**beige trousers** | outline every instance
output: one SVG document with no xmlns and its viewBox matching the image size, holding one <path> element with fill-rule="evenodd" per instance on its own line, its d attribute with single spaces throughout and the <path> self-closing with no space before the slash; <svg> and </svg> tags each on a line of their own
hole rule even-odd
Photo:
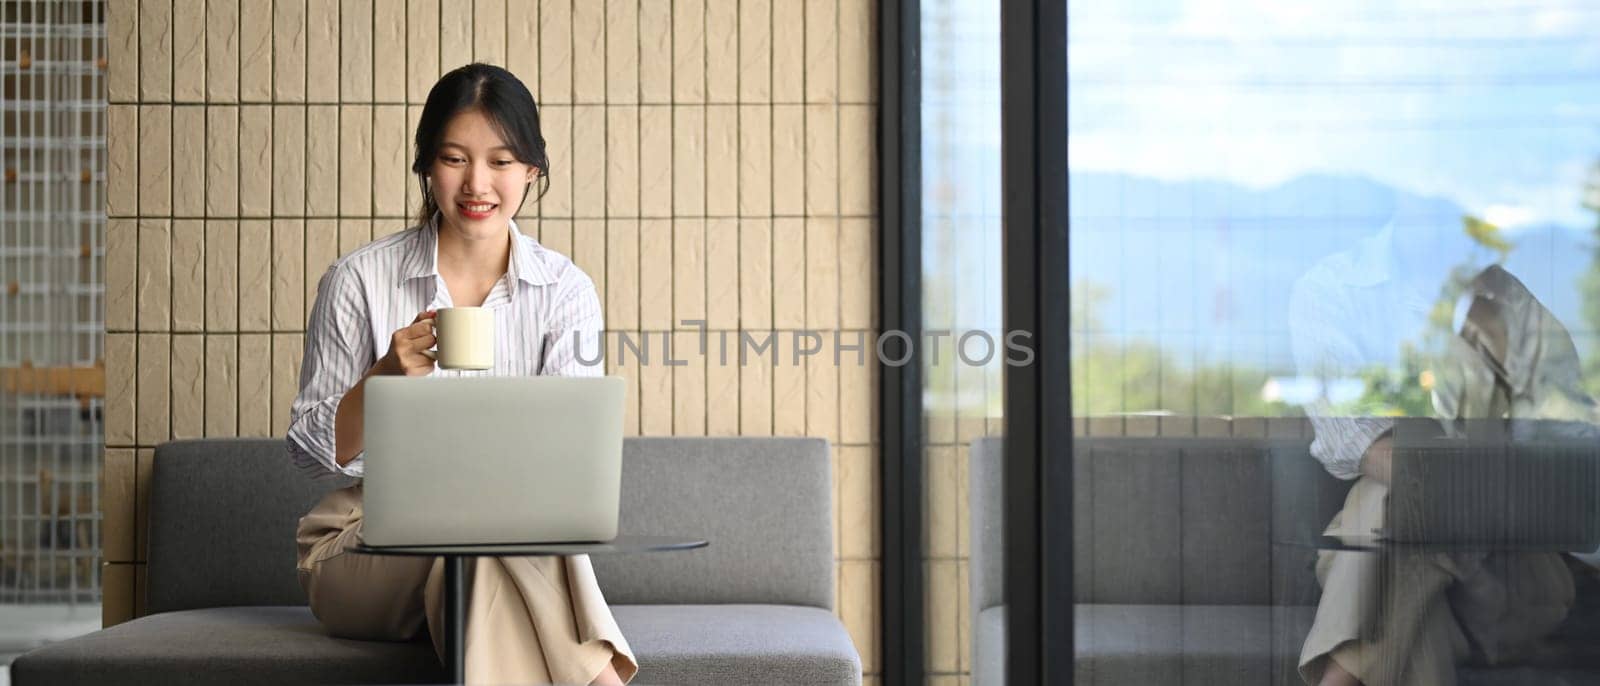
<svg viewBox="0 0 1600 686">
<path fill-rule="evenodd" d="M 637 673 L 637 663 L 602 596 L 587 556 L 554 557 L 478 558 L 468 569 L 471 592 L 465 641 L 465 673 L 468 684 L 535 683 L 589 684 L 609 662 L 625 681 Z M 315 617 L 335 636 L 371 640 L 411 640 L 426 623 L 437 653 L 442 654 L 443 562 L 436 558 L 362 555 L 345 551 L 358 540 L 362 519 L 362 487 L 358 485 L 332 492 L 300 520 L 297 532 L 299 577 Z"/>
<path fill-rule="evenodd" d="M 1476 653 L 1490 665 L 1515 658 L 1560 625 L 1574 601 L 1574 582 L 1562 558 L 1556 553 L 1445 553 L 1399 551 L 1322 551 L 1319 555 L 1315 571 L 1323 592 L 1311 631 L 1306 638 L 1299 661 L 1299 672 L 1307 684 L 1318 684 L 1330 658 L 1368 686 L 1408 684 L 1450 686 L 1456 683 L 1456 664 Z M 1341 511 L 1326 530 L 1327 535 L 1366 534 L 1382 526 L 1386 485 L 1364 476 L 1354 484 Z"/>
</svg>

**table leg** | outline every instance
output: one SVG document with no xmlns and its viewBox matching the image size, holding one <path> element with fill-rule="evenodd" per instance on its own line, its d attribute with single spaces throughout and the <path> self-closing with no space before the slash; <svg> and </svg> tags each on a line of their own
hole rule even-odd
<svg viewBox="0 0 1600 686">
<path fill-rule="evenodd" d="M 465 589 L 465 556 L 447 554 L 444 558 L 444 583 L 445 587 L 444 612 L 444 634 L 445 669 L 452 684 L 465 684 L 464 670 L 466 613 L 467 601 Z"/>
</svg>

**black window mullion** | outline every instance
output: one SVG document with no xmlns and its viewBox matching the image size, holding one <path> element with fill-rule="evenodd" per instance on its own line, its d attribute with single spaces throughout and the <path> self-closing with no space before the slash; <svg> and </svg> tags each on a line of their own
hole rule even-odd
<svg viewBox="0 0 1600 686">
<path fill-rule="evenodd" d="M 1071 421 L 1068 280 L 1066 50 L 1065 0 L 1003 0 L 1001 9 L 1002 135 L 1002 189 L 1005 329 L 1030 333 L 1034 362 L 1005 368 L 1004 591 L 1007 610 L 1007 684 L 1072 684 L 1074 658 L 1071 499 Z"/>
<path fill-rule="evenodd" d="M 879 5 L 879 98 L 878 157 L 880 161 L 879 306 L 881 331 L 903 331 L 910 339 L 890 338 L 884 351 L 886 359 L 905 360 L 903 340 L 920 341 L 922 330 L 921 241 L 920 8 L 918 0 L 882 0 Z M 880 643 L 883 683 L 887 686 L 921 686 L 924 676 L 924 580 L 922 560 L 923 427 L 923 377 L 921 360 L 913 357 L 911 363 L 896 367 L 879 362 L 880 482 L 882 555 L 880 585 Z"/>
</svg>

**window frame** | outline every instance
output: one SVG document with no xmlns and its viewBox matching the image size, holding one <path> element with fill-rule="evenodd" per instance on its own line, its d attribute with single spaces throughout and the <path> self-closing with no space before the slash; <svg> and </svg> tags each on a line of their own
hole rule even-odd
<svg viewBox="0 0 1600 686">
<path fill-rule="evenodd" d="M 1007 644 L 1007 684 L 1072 684 L 1074 663 L 1071 386 L 1070 382 L 1067 109 L 1066 0 L 1003 0 L 1001 5 L 1003 281 L 1005 330 L 1032 332 L 1033 364 L 1005 368 L 1004 565 Z"/>
<path fill-rule="evenodd" d="M 1001 5 L 1003 278 L 1004 331 L 1031 331 L 1033 364 L 1005 367 L 1005 576 L 1007 611 L 1007 682 L 1011 684 L 1071 684 L 1073 677 L 1072 422 L 1070 388 L 1068 233 L 1066 0 L 1003 0 Z M 923 332 L 922 302 L 921 75 L 920 0 L 880 0 L 879 7 L 878 151 L 880 209 L 878 297 L 881 331 L 902 331 L 918 342 Z M 882 564 L 880 571 L 880 652 L 884 685 L 922 685 L 925 676 L 923 544 L 923 375 L 920 363 L 893 367 L 878 361 Z M 888 340 L 888 359 L 901 359 L 904 338 Z"/>
<path fill-rule="evenodd" d="M 922 336 L 922 252 L 920 0 L 881 0 L 879 6 L 878 144 L 880 209 L 878 282 L 880 331 L 904 331 L 914 342 Z M 923 571 L 923 375 L 920 361 L 895 367 L 878 360 L 880 458 L 879 462 L 881 563 L 880 568 L 879 644 L 882 682 L 887 686 L 921 686 L 924 676 L 925 581 Z M 905 338 L 891 337 L 884 358 L 903 359 Z"/>
</svg>

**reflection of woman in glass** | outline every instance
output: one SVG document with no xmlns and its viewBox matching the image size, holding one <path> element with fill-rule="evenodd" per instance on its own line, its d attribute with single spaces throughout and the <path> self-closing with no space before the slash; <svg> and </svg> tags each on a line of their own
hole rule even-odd
<svg viewBox="0 0 1600 686">
<path fill-rule="evenodd" d="M 535 102 L 524 85 L 504 69 L 475 63 L 448 73 L 431 90 L 417 127 L 414 169 L 423 185 L 424 203 L 417 227 L 377 240 L 337 260 L 322 278 L 308 324 L 299 395 L 293 404 L 288 446 L 297 464 L 315 473 L 363 474 L 362 403 L 364 380 L 373 375 L 598 375 L 601 368 L 580 363 L 576 345 L 598 346 L 603 321 L 593 281 L 569 260 L 521 234 L 512 219 L 535 182 L 547 175 L 548 163 Z M 468 608 L 465 669 L 469 683 L 623 683 L 638 667 L 602 595 L 587 556 L 478 559 L 471 571 L 473 591 Z M 362 520 L 362 485 L 333 491 L 302 520 L 297 533 L 300 579 L 315 615 L 334 636 L 407 641 L 426 625 L 440 650 L 443 564 L 434 559 L 359 555 L 344 552 L 358 539 Z M 432 312 L 451 306 L 482 306 L 495 312 L 495 367 L 485 372 L 439 370 L 424 352 L 433 346 Z"/>
<path fill-rule="evenodd" d="M 1298 664 L 1306 683 L 1328 685 L 1455 684 L 1457 664 L 1471 656 L 1490 664 L 1514 660 L 1560 624 L 1573 602 L 1573 578 L 1560 557 L 1552 553 L 1414 552 L 1398 549 L 1381 552 L 1320 552 L 1315 571 L 1324 592 Z M 1291 332 L 1299 374 L 1324 380 L 1357 377 L 1367 370 L 1389 366 L 1405 343 L 1421 347 L 1434 317 L 1445 275 L 1421 273 L 1419 266 L 1440 263 L 1439 256 L 1423 254 L 1434 245 L 1423 228 L 1408 232 L 1392 223 L 1351 250 L 1324 259 L 1297 282 L 1291 298 Z M 1523 417 L 1593 421 L 1593 412 L 1569 413 L 1581 379 L 1569 335 L 1518 282 L 1502 269 L 1491 266 L 1466 285 L 1467 295 L 1447 320 L 1444 351 L 1433 351 L 1431 376 L 1436 376 L 1433 404 L 1439 419 Z M 1391 472 L 1393 418 L 1345 415 L 1324 396 L 1306 407 L 1316 434 L 1310 451 L 1336 478 L 1356 480 L 1326 534 L 1368 537 L 1382 525 Z M 1495 301 L 1496 308 L 1467 305 Z"/>
</svg>

